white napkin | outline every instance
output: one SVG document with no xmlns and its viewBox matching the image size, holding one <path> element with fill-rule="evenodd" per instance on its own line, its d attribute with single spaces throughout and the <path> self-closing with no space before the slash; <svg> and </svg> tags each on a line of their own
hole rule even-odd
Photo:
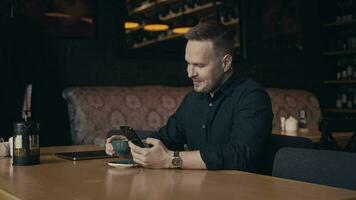
<svg viewBox="0 0 356 200">
<path fill-rule="evenodd" d="M 5 157 L 9 155 L 9 142 L 0 142 L 0 157 Z"/>
<path fill-rule="evenodd" d="M 286 131 L 297 131 L 298 127 L 298 120 L 297 120 L 291 116 L 285 121 L 285 127 Z"/>
</svg>

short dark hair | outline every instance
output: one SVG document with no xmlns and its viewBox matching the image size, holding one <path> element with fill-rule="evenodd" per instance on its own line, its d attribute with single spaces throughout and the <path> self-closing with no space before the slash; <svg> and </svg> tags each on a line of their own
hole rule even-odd
<svg viewBox="0 0 356 200">
<path fill-rule="evenodd" d="M 214 51 L 217 56 L 222 56 L 221 54 L 225 55 L 229 53 L 232 57 L 234 53 L 234 36 L 232 32 L 229 28 L 222 24 L 214 20 L 207 20 L 205 21 L 200 21 L 197 25 L 193 27 L 185 34 L 185 38 L 189 40 L 196 41 L 210 41 L 213 43 Z"/>
</svg>

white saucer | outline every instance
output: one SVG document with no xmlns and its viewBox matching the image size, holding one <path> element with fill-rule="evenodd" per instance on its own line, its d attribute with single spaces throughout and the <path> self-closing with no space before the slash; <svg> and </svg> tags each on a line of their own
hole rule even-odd
<svg viewBox="0 0 356 200">
<path fill-rule="evenodd" d="M 132 160 L 116 160 L 114 161 L 108 162 L 107 164 L 112 167 L 123 168 L 130 168 L 138 166 L 139 165 Z"/>
</svg>

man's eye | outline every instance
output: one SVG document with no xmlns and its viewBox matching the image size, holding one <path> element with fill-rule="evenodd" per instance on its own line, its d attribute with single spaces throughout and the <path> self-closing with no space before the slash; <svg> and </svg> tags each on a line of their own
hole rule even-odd
<svg viewBox="0 0 356 200">
<path fill-rule="evenodd" d="M 186 64 L 190 67 L 192 67 L 201 68 L 205 66 L 202 64 L 188 64 L 190 63 Z"/>
</svg>

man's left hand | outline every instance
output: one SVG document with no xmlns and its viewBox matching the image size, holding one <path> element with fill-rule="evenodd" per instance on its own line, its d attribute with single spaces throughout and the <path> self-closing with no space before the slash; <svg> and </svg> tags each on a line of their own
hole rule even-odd
<svg viewBox="0 0 356 200">
<path fill-rule="evenodd" d="M 138 146 L 137 146 L 130 141 L 129 144 L 134 161 L 140 165 L 144 167 L 151 168 L 171 168 L 171 161 L 173 156 L 173 152 L 167 149 L 163 143 L 160 140 L 152 138 L 147 138 L 145 143 L 153 145 L 151 148 L 142 148 Z"/>
</svg>

